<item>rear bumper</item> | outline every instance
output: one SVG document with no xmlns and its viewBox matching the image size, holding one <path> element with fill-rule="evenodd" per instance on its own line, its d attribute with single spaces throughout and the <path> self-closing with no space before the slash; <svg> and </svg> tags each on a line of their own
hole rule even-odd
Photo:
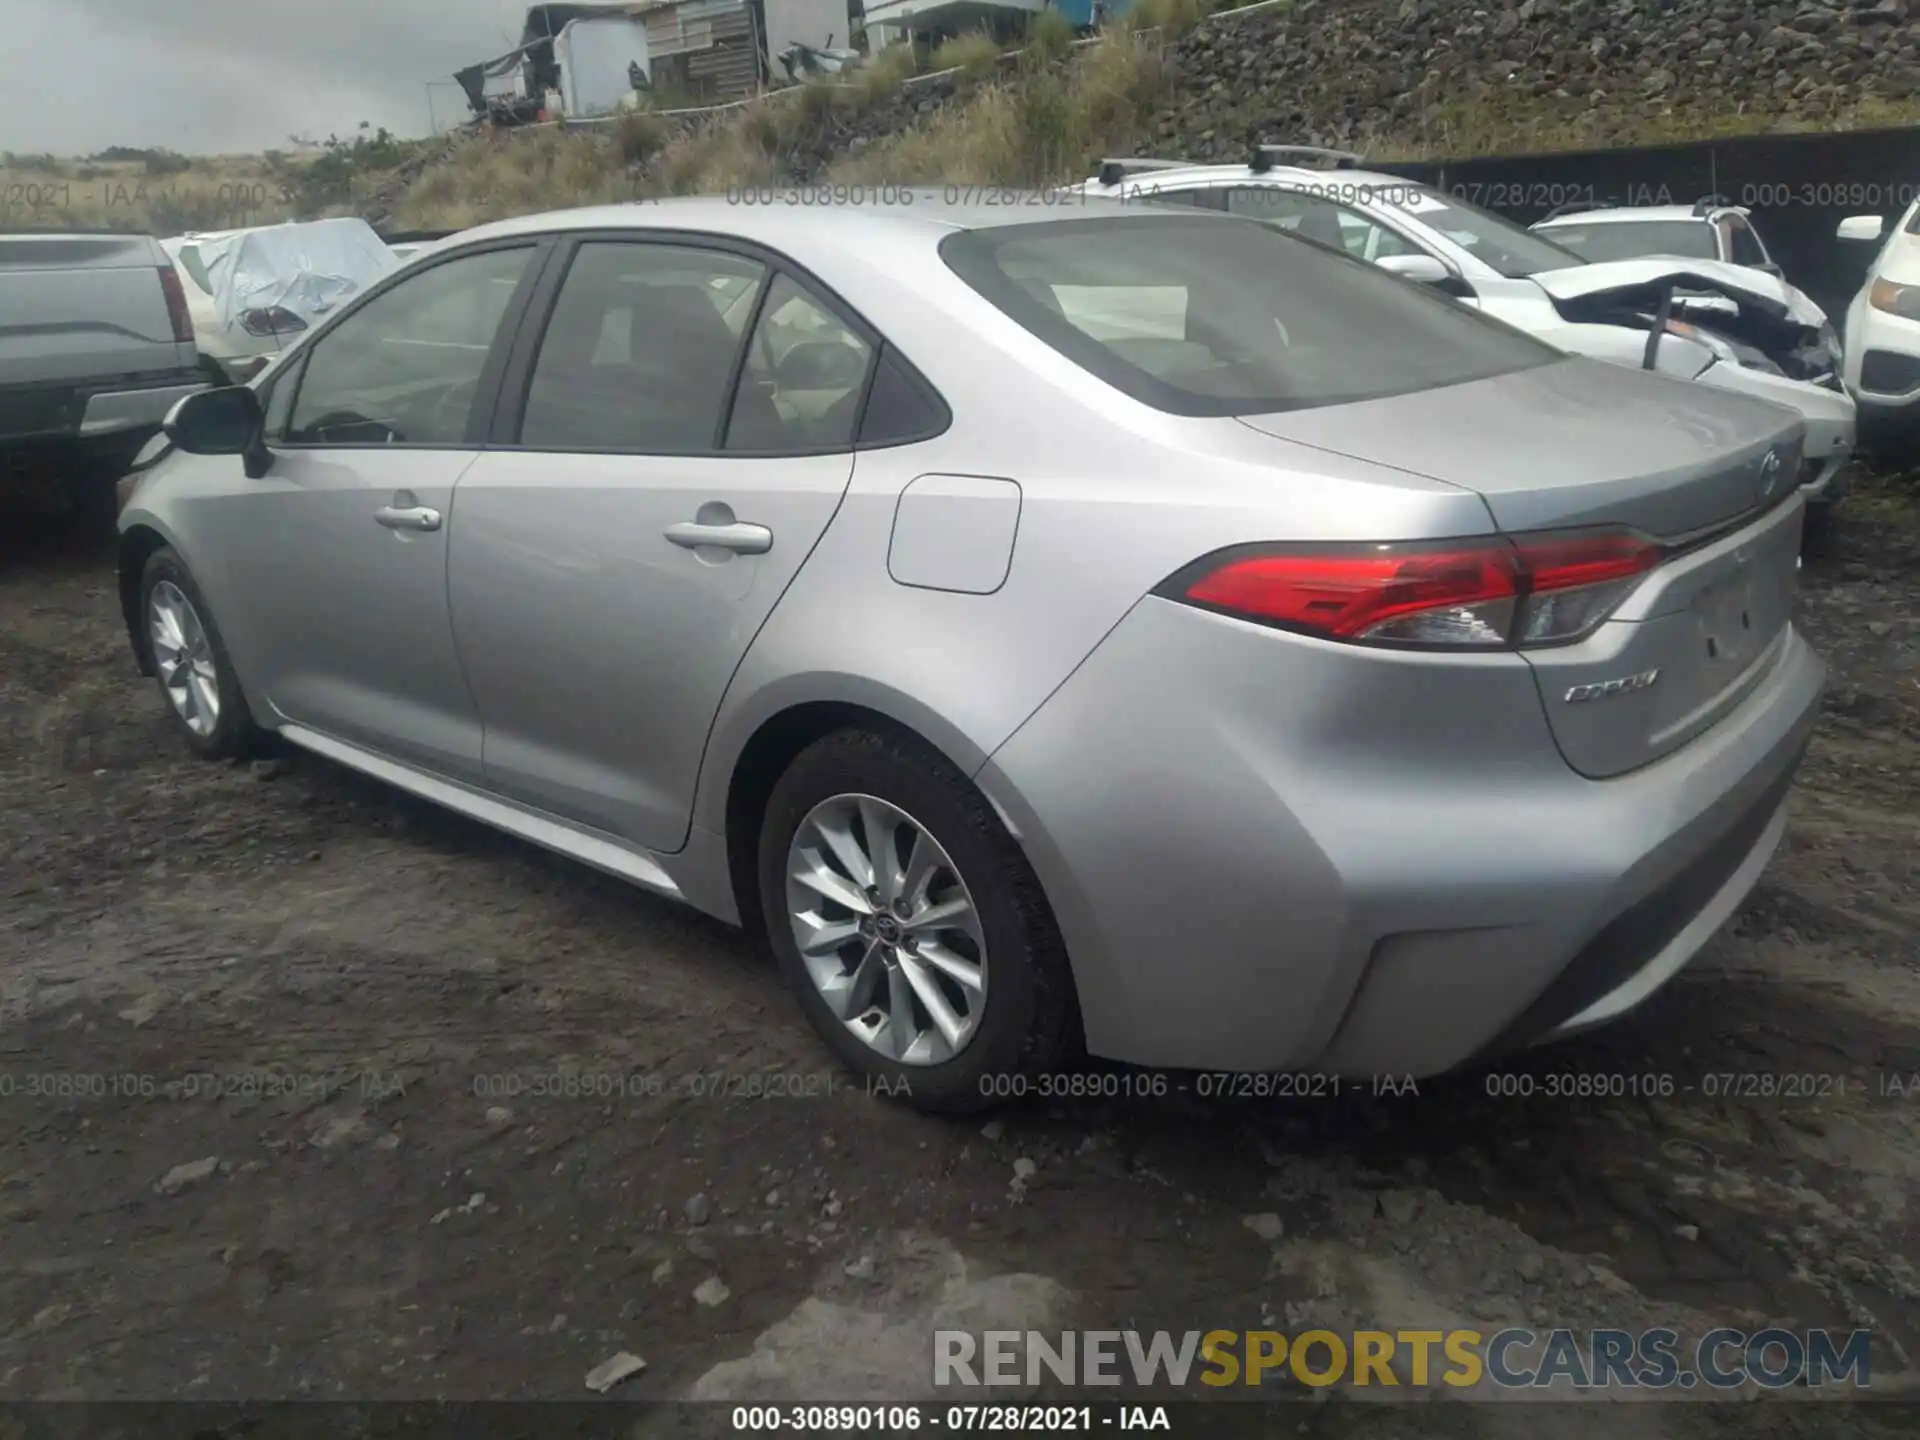
<svg viewBox="0 0 1920 1440">
<path fill-rule="evenodd" d="M 1583 780 L 1559 757 L 1525 661 L 1506 655 L 1409 659 L 1274 634 L 1163 601 L 1144 601 L 1065 685 L 981 770 L 977 779 L 1014 827 L 1047 891 L 1071 953 L 1090 1050 L 1121 1061 L 1186 1068 L 1427 1075 L 1625 1013 L 1677 972 L 1743 900 L 1779 838 L 1783 800 L 1815 720 L 1825 667 L 1796 632 L 1789 632 L 1769 673 L 1721 723 L 1664 759 L 1612 780 Z"/>
</svg>

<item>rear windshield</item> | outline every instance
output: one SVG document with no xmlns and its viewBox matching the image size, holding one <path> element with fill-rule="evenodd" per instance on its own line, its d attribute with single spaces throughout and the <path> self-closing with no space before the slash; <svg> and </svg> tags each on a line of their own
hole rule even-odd
<svg viewBox="0 0 1920 1440">
<path fill-rule="evenodd" d="M 1705 221 L 1634 221 L 1556 225 L 1546 232 L 1551 239 L 1594 263 L 1654 256 L 1718 259 L 1717 238 L 1712 223 Z"/>
<path fill-rule="evenodd" d="M 1136 214 L 1103 220 L 1052 222 L 955 232 L 940 244 L 941 255 L 952 270 L 1001 310 L 1069 359 L 1135 399 L 1171 413 L 1190 415 L 1254 414 L 1348 403 L 1462 383 L 1553 362 L 1561 353 L 1421 285 L 1259 222 L 1212 215 Z"/>
</svg>

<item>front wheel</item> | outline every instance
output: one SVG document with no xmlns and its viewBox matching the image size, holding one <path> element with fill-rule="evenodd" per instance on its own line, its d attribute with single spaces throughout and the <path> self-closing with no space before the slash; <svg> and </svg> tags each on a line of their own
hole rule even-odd
<svg viewBox="0 0 1920 1440">
<path fill-rule="evenodd" d="M 205 601 L 186 566 L 172 548 L 163 546 L 149 557 L 142 572 L 139 612 L 159 688 L 181 733 L 194 752 L 206 759 L 224 759 L 246 754 L 260 738 L 231 661 Z"/>
<path fill-rule="evenodd" d="M 802 1007 L 836 1054 L 878 1093 L 892 1094 L 925 1111 L 960 1112 L 988 1108 L 1011 1089 L 1004 1077 L 1043 1073 L 1068 1057 L 1074 999 L 1065 951 L 1037 878 L 996 814 L 965 776 L 925 745 L 885 731 L 856 729 L 830 735 L 800 754 L 775 786 L 760 837 L 758 872 L 761 905 L 771 946 Z"/>
</svg>

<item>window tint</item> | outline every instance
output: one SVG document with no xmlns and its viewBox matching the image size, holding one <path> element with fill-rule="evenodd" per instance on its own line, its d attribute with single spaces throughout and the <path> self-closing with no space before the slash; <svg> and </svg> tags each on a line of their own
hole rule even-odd
<svg viewBox="0 0 1920 1440">
<path fill-rule="evenodd" d="M 1730 258 L 1734 264 L 1745 266 L 1758 266 L 1768 263 L 1768 257 L 1756 234 L 1748 223 L 1738 218 L 1730 217 L 1728 221 L 1731 240 Z"/>
<path fill-rule="evenodd" d="M 1387 256 L 1425 253 L 1401 236 L 1350 207 L 1302 191 L 1276 186 L 1236 187 L 1225 192 L 1227 212 L 1258 219 L 1326 245 L 1343 249 L 1355 258 L 1372 262 Z"/>
<path fill-rule="evenodd" d="M 1704 220 L 1634 220 L 1596 221 L 1553 226 L 1544 234 L 1592 263 L 1657 256 L 1710 259 L 1720 258 L 1713 226 Z"/>
<path fill-rule="evenodd" d="M 479 380 L 501 321 L 533 252 L 524 247 L 467 256 L 437 264 L 395 285 L 311 343 L 286 439 L 295 444 L 461 444 Z"/>
<path fill-rule="evenodd" d="M 520 438 L 523 447 L 554 450 L 613 449 L 646 453 L 710 453 L 717 441 L 741 342 L 766 270 L 755 260 L 724 252 L 656 243 L 590 242 L 580 247 L 568 271 L 533 367 Z"/>
<path fill-rule="evenodd" d="M 1415 186 L 1396 186 L 1380 192 L 1380 203 L 1427 226 L 1505 278 L 1516 278 L 1580 265 L 1583 258 L 1546 234 L 1531 232 L 1505 218 L 1453 196 Z"/>
<path fill-rule="evenodd" d="M 784 273 L 774 279 L 752 337 L 727 430 L 726 445 L 731 450 L 807 450 L 850 445 L 873 350 Z"/>
<path fill-rule="evenodd" d="M 1349 402 L 1464 382 L 1560 360 L 1560 352 L 1422 286 L 1409 285 L 1353 259 L 1300 242 L 1274 227 L 1199 216 L 1138 214 L 1098 221 L 1068 221 L 957 232 L 940 243 L 945 262 L 981 294 L 1062 354 L 1136 399 L 1181 415 L 1247 414 Z"/>
<path fill-rule="evenodd" d="M 857 442 L 864 447 L 899 444 L 929 438 L 942 432 L 950 422 L 950 413 L 936 395 L 887 345 L 883 350 L 869 390 Z"/>
</svg>

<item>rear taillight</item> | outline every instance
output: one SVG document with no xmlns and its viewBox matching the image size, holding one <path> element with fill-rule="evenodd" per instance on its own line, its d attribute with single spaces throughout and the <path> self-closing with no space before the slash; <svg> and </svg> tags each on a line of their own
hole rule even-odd
<svg viewBox="0 0 1920 1440">
<path fill-rule="evenodd" d="M 1156 593 L 1230 615 L 1335 640 L 1393 646 L 1490 649 L 1570 643 L 1593 631 L 1664 556 L 1663 546 L 1628 532 L 1602 531 L 1478 539 L 1434 544 L 1387 543 L 1330 547 L 1244 546 L 1205 558 L 1171 578 Z"/>
<path fill-rule="evenodd" d="M 299 315 L 281 306 L 269 306 L 244 310 L 239 316 L 239 323 L 248 334 L 258 337 L 267 337 L 301 332 L 307 328 L 306 323 Z"/>
<path fill-rule="evenodd" d="M 180 277 L 171 265 L 159 267 L 158 273 L 173 333 L 175 343 L 191 343 L 194 339 L 191 317 L 187 301 Z"/>
</svg>

